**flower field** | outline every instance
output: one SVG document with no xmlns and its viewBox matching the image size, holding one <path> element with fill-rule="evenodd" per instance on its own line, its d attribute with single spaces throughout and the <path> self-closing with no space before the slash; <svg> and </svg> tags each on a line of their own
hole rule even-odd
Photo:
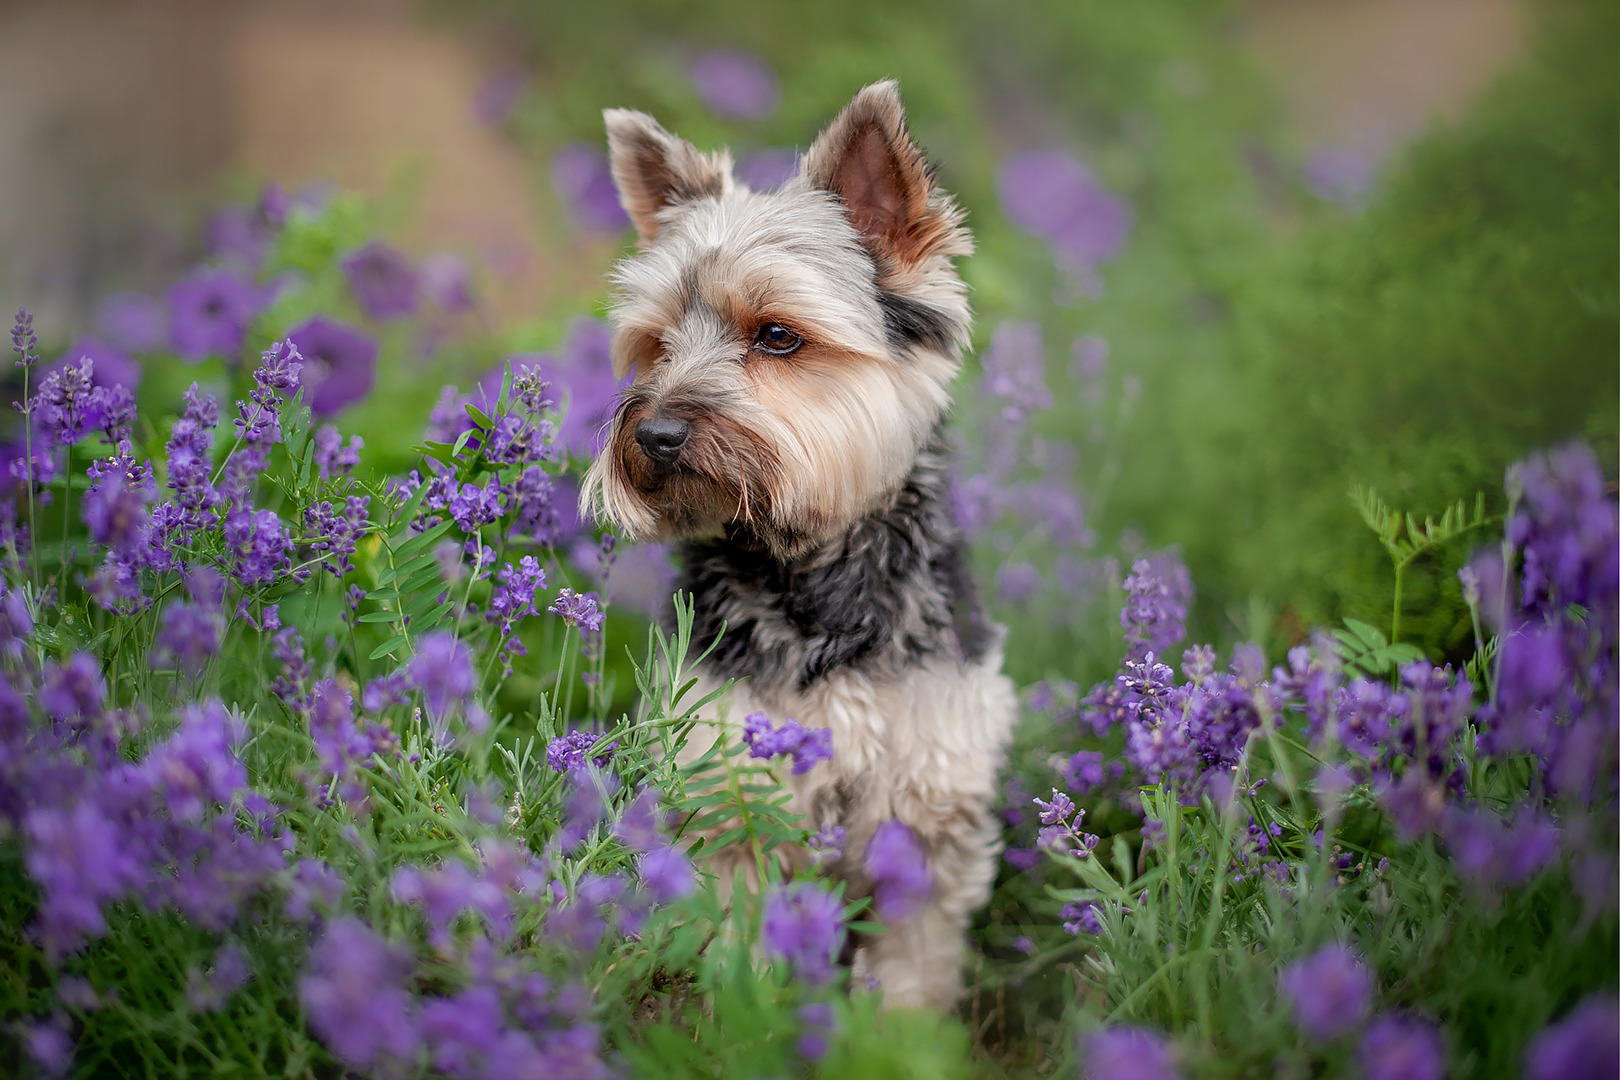
<svg viewBox="0 0 1620 1080">
<path fill-rule="evenodd" d="M 959 130 L 944 175 L 972 211 L 977 349 L 957 383 L 954 496 L 1025 707 L 998 806 L 1005 845 L 993 900 L 975 922 L 966 998 L 954 1015 L 882 1010 L 883 988 L 839 963 L 848 935 L 880 933 L 933 888 L 920 846 L 897 821 L 860 854 L 875 895 L 853 898 L 827 873 L 846 837 L 788 812 L 778 782 L 839 754 L 828 732 L 756 712 L 740 743 L 681 764 L 697 710 L 690 606 L 671 592 L 675 545 L 628 545 L 577 513 L 578 484 L 615 393 L 599 294 L 496 328 L 479 305 L 483 269 L 458 253 L 406 254 L 378 202 L 332 190 L 266 188 L 209 214 L 195 262 L 162 289 L 108 294 L 84 331 L 49 340 L 15 300 L 0 530 L 0 1074 L 21 1076 L 622 1077 L 1594 1078 L 1620 1074 L 1620 512 L 1616 502 L 1615 115 L 1602 5 L 1547 5 L 1534 53 L 1452 131 L 1431 133 L 1373 180 L 1327 155 L 1287 172 L 1243 140 L 1265 112 L 1195 5 L 1145 4 L 1131 15 L 1084 4 L 1040 29 L 1110 62 L 1111 92 L 1005 29 L 1054 97 L 1112 115 L 1111 91 L 1150 101 L 1153 120 L 995 153 L 984 122 L 921 57 L 958 46 L 909 28 L 892 39 L 920 136 Z M 582 43 L 562 119 L 540 123 L 542 89 L 506 73 L 479 93 L 479 119 L 542 147 L 555 211 L 583 252 L 628 241 L 592 117 L 638 92 L 694 139 L 738 143 L 740 176 L 769 187 L 792 171 L 792 125 L 844 90 L 844 71 L 812 71 L 802 92 L 768 50 L 708 49 L 654 88 L 613 82 Z M 1164 64 L 1188 55 L 1213 75 L 1208 93 L 1185 94 Z M 713 872 L 746 861 L 755 889 Z M 809 849 L 809 869 L 789 874 L 788 847 Z"/>
</svg>

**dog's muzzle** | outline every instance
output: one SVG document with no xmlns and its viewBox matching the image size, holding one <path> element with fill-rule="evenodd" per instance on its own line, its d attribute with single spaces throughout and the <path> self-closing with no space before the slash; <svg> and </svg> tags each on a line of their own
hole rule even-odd
<svg viewBox="0 0 1620 1080">
<path fill-rule="evenodd" d="M 634 437 L 646 456 L 660 465 L 673 465 L 679 458 L 682 450 L 691 436 L 691 426 L 686 422 L 660 415 L 656 417 L 640 421 L 634 429 Z"/>
</svg>

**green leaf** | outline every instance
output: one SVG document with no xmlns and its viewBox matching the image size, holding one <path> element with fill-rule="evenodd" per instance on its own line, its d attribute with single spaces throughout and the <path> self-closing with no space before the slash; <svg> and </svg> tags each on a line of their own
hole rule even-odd
<svg viewBox="0 0 1620 1080">
<path fill-rule="evenodd" d="M 406 635 L 401 634 L 384 642 L 372 651 L 368 658 L 372 660 L 378 659 L 393 652 L 407 642 Z"/>
</svg>

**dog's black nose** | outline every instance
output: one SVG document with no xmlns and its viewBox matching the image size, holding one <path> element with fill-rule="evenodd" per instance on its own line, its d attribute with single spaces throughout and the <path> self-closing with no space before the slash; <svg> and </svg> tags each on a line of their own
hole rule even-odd
<svg viewBox="0 0 1620 1080">
<path fill-rule="evenodd" d="M 679 457 L 682 449 L 690 438 L 691 428 L 687 422 L 660 416 L 638 422 L 634 432 L 636 440 L 648 457 L 663 464 L 673 464 Z"/>
</svg>

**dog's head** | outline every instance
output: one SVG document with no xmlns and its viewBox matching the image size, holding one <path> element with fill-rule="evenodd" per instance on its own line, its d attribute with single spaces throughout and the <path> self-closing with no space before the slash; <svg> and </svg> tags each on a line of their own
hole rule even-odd
<svg viewBox="0 0 1620 1080">
<path fill-rule="evenodd" d="M 604 448 L 587 474 L 581 503 L 632 538 L 715 536 L 734 523 L 748 530 L 780 558 L 788 558 L 839 534 L 898 490 L 943 413 L 970 327 L 965 289 L 950 260 L 972 250 L 959 208 L 940 188 L 907 128 L 896 84 L 885 80 L 862 89 L 800 159 L 797 174 L 777 191 L 756 192 L 734 179 L 727 152 L 702 153 L 640 112 L 610 109 L 605 115 L 613 176 L 623 204 L 640 234 L 640 251 L 616 267 L 612 354 L 616 374 L 635 376 L 616 407 Z"/>
</svg>

